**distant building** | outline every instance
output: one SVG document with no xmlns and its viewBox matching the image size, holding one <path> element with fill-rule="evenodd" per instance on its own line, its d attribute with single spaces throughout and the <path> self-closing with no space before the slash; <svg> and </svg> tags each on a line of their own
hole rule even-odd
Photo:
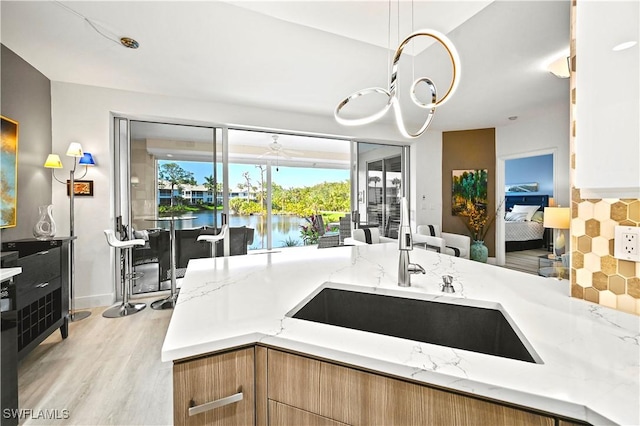
<svg viewBox="0 0 640 426">
<path fill-rule="evenodd" d="M 170 185 L 171 184 L 159 182 L 158 197 L 159 205 L 171 205 L 171 198 L 181 198 L 185 204 L 213 204 L 214 197 L 213 192 L 209 190 L 203 185 L 183 185 L 174 188 L 172 195 Z M 238 198 L 256 200 L 258 196 L 254 193 L 249 195 L 248 191 L 234 188 L 229 190 L 229 199 Z M 217 204 L 223 204 L 223 193 L 217 194 Z"/>
</svg>

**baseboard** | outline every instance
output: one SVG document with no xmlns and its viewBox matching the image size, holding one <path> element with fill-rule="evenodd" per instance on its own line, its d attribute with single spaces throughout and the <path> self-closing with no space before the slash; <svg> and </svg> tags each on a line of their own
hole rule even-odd
<svg viewBox="0 0 640 426">
<path fill-rule="evenodd" d="M 83 297 L 76 297 L 74 305 L 76 310 L 79 309 L 83 309 L 99 307 L 106 307 L 111 305 L 115 303 L 115 295 L 112 293 L 109 294 L 95 295 Z"/>
</svg>

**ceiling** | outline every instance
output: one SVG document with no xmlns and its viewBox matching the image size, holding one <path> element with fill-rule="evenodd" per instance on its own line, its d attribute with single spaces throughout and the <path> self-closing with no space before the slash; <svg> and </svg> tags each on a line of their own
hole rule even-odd
<svg viewBox="0 0 640 426">
<path fill-rule="evenodd" d="M 245 105 L 283 111 L 293 111 L 331 117 L 335 106 L 348 95 L 367 87 L 388 87 L 388 66 L 390 53 L 411 30 L 412 2 L 400 1 L 400 16 L 397 12 L 398 3 L 381 1 L 289 1 L 285 2 L 157 1 L 1 1 L 1 42 L 52 80 L 209 101 Z M 570 0 L 554 1 L 417 1 L 413 2 L 413 28 L 431 28 L 447 34 L 459 51 L 462 71 L 460 88 L 447 104 L 438 108 L 431 129 L 458 130 L 509 125 L 509 116 L 532 117 L 549 106 L 568 101 L 569 81 L 559 79 L 542 69 L 549 59 L 568 48 Z M 450 67 L 439 46 L 423 44 L 404 50 L 410 54 L 400 64 L 400 93 L 408 92 L 412 74 L 431 77 L 442 92 L 449 85 Z M 125 49 L 107 38 L 133 37 L 141 44 L 138 50 Z M 406 109 L 407 120 L 417 128 L 424 116 L 424 111 Z M 90 23 L 68 8 L 88 18 Z"/>
<path fill-rule="evenodd" d="M 275 152 L 269 148 L 274 141 L 273 133 L 269 132 L 235 129 L 228 129 L 228 154 L 229 162 L 235 164 L 264 164 L 268 162 L 282 166 L 336 169 L 349 169 L 350 159 L 350 143 L 345 140 L 288 134 L 277 134 L 277 141 L 282 151 Z M 147 152 L 156 158 L 172 161 L 191 161 L 210 162 L 213 158 L 214 129 L 209 127 L 135 121 L 131 121 L 130 131 L 132 143 L 143 143 Z M 222 162 L 221 131 L 216 136 L 217 161 Z"/>
</svg>

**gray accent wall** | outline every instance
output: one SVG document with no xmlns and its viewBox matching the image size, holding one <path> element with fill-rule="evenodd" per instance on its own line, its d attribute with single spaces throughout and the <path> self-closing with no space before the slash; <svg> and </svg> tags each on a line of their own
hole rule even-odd
<svg viewBox="0 0 640 426">
<path fill-rule="evenodd" d="M 33 237 L 32 229 L 38 219 L 38 206 L 52 203 L 52 180 L 51 171 L 43 167 L 47 155 L 51 153 L 52 145 L 51 94 L 51 84 L 50 80 L 3 44 L 1 50 L 1 78 L 0 89 L 1 105 L 0 109 L 2 115 L 18 122 L 17 211 L 17 223 L 15 227 L 0 229 L 0 238 L 4 241 Z"/>
</svg>

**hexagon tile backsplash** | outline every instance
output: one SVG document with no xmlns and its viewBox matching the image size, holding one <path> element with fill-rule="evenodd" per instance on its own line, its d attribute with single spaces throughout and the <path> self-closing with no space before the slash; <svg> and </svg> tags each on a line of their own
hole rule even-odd
<svg viewBox="0 0 640 426">
<path fill-rule="evenodd" d="M 571 241 L 572 245 L 571 276 L 571 295 L 623 311 L 640 315 L 640 262 L 627 261 L 614 258 L 614 231 L 616 225 L 631 226 L 640 226 L 640 199 L 580 199 L 579 190 L 574 189 L 572 195 Z"/>
</svg>

